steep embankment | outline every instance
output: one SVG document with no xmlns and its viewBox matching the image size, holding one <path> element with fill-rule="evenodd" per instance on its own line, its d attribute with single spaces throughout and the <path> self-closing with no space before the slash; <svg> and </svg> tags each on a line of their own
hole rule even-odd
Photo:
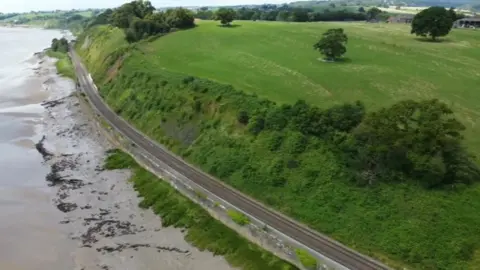
<svg viewBox="0 0 480 270">
<path fill-rule="evenodd" d="M 394 184 L 380 184 L 369 187 L 358 187 L 351 182 L 344 164 L 339 158 L 331 142 L 335 142 L 335 138 L 331 138 L 329 143 L 314 137 L 306 136 L 294 129 L 285 128 L 287 122 L 303 120 L 285 118 L 280 107 L 273 102 L 240 92 L 231 86 L 168 71 L 151 58 L 160 53 L 153 44 L 160 44 L 163 39 L 132 45 L 126 43 L 120 30 L 107 27 L 97 27 L 78 38 L 77 49 L 98 85 L 102 96 L 114 110 L 141 130 L 193 163 L 234 187 L 359 250 L 382 259 L 393 265 L 409 265 L 415 268 L 450 269 L 475 268 L 479 259 L 476 243 L 480 243 L 480 218 L 473 214 L 480 206 L 480 193 L 478 185 L 462 191 L 426 190 L 412 183 Z M 295 108 L 301 111 L 309 105 L 299 104 Z M 349 109 L 361 111 L 360 107 L 353 105 Z M 340 108 L 332 108 L 332 116 Z M 260 114 L 265 115 L 266 119 L 255 117 Z M 172 35 L 189 33 L 181 32 Z"/>
</svg>

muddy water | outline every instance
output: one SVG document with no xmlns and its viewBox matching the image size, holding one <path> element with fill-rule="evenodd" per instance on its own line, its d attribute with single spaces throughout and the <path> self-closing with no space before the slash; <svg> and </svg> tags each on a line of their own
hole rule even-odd
<svg viewBox="0 0 480 270">
<path fill-rule="evenodd" d="M 72 265 L 69 251 L 75 247 L 68 237 L 67 230 L 57 222 L 63 215 L 52 207 L 52 199 L 55 194 L 53 190 L 45 185 L 45 176 L 50 168 L 42 163 L 42 158 L 34 148 L 34 142 L 38 141 L 42 127 L 43 109 L 40 105 L 41 101 L 49 96 L 43 87 L 43 78 L 37 74 L 38 60 L 32 53 L 41 50 L 49 45 L 52 38 L 61 36 L 58 31 L 46 31 L 27 29 L 14 29 L 0 28 L 0 174 L 0 269 L 70 269 Z"/>
<path fill-rule="evenodd" d="M 162 228 L 160 219 L 151 212 L 138 209 L 139 200 L 128 181 L 129 171 L 103 171 L 102 166 L 106 151 L 114 147 L 93 125 L 91 115 L 74 94 L 75 85 L 72 81 L 60 77 L 56 74 L 53 60 L 42 55 L 32 56 L 33 52 L 46 48 L 53 37 L 60 36 L 59 32 L 25 29 L 0 29 L 0 138 L 0 269 L 46 269 L 57 270 L 122 269 L 143 270 L 154 269 L 171 270 L 175 269 L 218 270 L 231 269 L 224 259 L 207 252 L 202 252 L 185 242 L 183 232 L 173 228 Z M 34 146 L 39 140 L 41 150 L 43 157 Z"/>
</svg>

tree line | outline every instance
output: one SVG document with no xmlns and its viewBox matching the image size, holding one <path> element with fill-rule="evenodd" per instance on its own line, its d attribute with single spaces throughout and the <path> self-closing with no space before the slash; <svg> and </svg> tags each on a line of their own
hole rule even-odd
<svg viewBox="0 0 480 270">
<path fill-rule="evenodd" d="M 69 48 L 69 44 L 67 39 L 63 38 L 59 39 L 55 38 L 52 41 L 51 46 L 51 50 L 55 52 L 67 53 Z"/>
<path fill-rule="evenodd" d="M 322 12 L 315 11 L 310 8 L 293 7 L 286 5 L 279 5 L 281 6 L 267 4 L 254 8 L 242 7 L 238 9 L 224 8 L 221 10 L 229 10 L 233 15 L 234 19 L 239 20 L 246 20 L 279 21 L 302 22 L 327 21 L 359 21 L 366 20 L 367 16 L 364 12 L 353 12 L 345 10 L 331 11 L 327 9 Z M 206 7 L 202 7 L 195 13 L 195 17 L 201 19 L 215 19 L 217 16 L 216 12 L 210 10 Z"/>
<path fill-rule="evenodd" d="M 175 29 L 181 29 L 194 27 L 194 17 L 192 11 L 182 8 L 169 9 L 165 11 L 157 11 L 152 5 L 150 1 L 146 1 L 136 0 L 114 9 L 108 9 L 93 18 L 89 23 L 87 27 L 91 27 L 97 25 L 108 24 L 123 29 L 125 32 L 127 41 L 131 43 L 155 35 L 167 33 Z"/>
<path fill-rule="evenodd" d="M 360 102 L 337 105 L 327 109 L 321 109 L 300 100 L 293 105 L 284 105 L 270 109 L 250 112 L 243 110 L 238 112 L 237 119 L 239 123 L 245 125 L 250 133 L 255 136 L 265 131 L 276 132 L 280 137 L 271 139 L 270 150 L 275 151 L 282 143 L 281 134 L 291 131 L 298 132 L 295 137 L 291 153 L 296 155 L 304 152 L 312 138 L 322 139 L 330 143 L 349 169 L 353 180 L 360 185 L 370 185 L 380 182 L 401 182 L 413 178 L 426 188 L 433 188 L 473 183 L 480 180 L 480 170 L 473 157 L 464 146 L 462 133 L 466 128 L 454 118 L 453 111 L 445 104 L 436 99 L 420 101 L 406 100 L 375 112 L 367 113 L 364 105 Z"/>
<path fill-rule="evenodd" d="M 0 13 L 0 21 L 3 20 L 5 20 L 16 16 L 20 14 L 16 13 L 8 13 L 6 14 Z"/>
</svg>

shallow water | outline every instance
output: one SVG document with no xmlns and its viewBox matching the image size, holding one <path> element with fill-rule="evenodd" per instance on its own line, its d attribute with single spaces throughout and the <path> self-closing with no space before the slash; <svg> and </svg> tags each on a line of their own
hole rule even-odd
<svg viewBox="0 0 480 270">
<path fill-rule="evenodd" d="M 60 32 L 31 29 L 0 28 L 0 173 L 0 269 L 71 269 L 72 261 L 70 257 L 70 251 L 74 246 L 67 233 L 57 222 L 63 217 L 52 205 L 51 201 L 54 193 L 45 183 L 45 175 L 49 172 L 50 168 L 44 164 L 41 156 L 33 146 L 40 138 L 44 110 L 40 103 L 49 96 L 43 85 L 44 78 L 35 72 L 39 63 L 34 53 L 40 51 L 49 46 L 52 38 L 61 36 Z"/>
</svg>

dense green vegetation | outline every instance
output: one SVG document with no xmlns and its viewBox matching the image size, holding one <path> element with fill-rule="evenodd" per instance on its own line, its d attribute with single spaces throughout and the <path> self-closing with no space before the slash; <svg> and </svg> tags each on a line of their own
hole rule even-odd
<svg viewBox="0 0 480 270">
<path fill-rule="evenodd" d="M 243 226 L 244 225 L 246 225 L 250 223 L 250 221 L 247 216 L 237 211 L 229 209 L 227 213 L 232 220 L 236 223 Z"/>
<path fill-rule="evenodd" d="M 171 29 L 180 29 L 194 27 L 194 20 L 193 13 L 187 9 L 181 8 L 168 9 L 165 12 L 161 11 L 154 12 L 155 10 L 150 1 L 132 1 L 114 9 L 109 9 L 95 17 L 88 23 L 88 27 L 92 27 L 96 25 L 101 25 L 110 24 L 124 30 L 126 40 L 131 43 L 147 38 L 151 36 L 160 35 L 170 32 Z"/>
<path fill-rule="evenodd" d="M 431 7 L 423 10 L 417 14 L 415 16 L 412 22 L 412 28 L 411 33 L 418 36 L 429 37 L 434 41 L 439 37 L 446 36 L 450 31 L 452 29 L 453 23 L 457 18 L 455 13 L 451 8 L 450 12 L 443 7 L 435 6 L 437 7 Z"/>
<path fill-rule="evenodd" d="M 62 38 L 60 39 L 54 38 L 52 41 L 51 46 L 51 50 L 55 52 L 66 53 L 68 52 L 69 47 L 69 43 L 67 39 L 66 38 Z"/>
<path fill-rule="evenodd" d="M 230 8 L 219 8 L 215 13 L 214 18 L 215 20 L 219 20 L 222 25 L 230 25 L 231 22 L 235 19 L 236 15 L 236 11 Z"/>
<path fill-rule="evenodd" d="M 173 226 L 187 229 L 186 240 L 201 250 L 207 250 L 217 255 L 223 255 L 232 266 L 247 270 L 293 270 L 297 268 L 290 264 L 281 260 L 240 236 L 235 232 L 210 216 L 208 212 L 185 197 L 177 191 L 166 182 L 159 179 L 154 175 L 141 167 L 128 155 L 118 150 L 110 151 L 110 153 L 105 163 L 105 169 L 131 169 L 133 172 L 131 179 L 136 190 L 143 199 L 139 205 L 143 208 L 151 208 L 157 215 L 161 216 L 163 226 Z"/>
<path fill-rule="evenodd" d="M 313 48 L 317 50 L 324 55 L 327 60 L 334 61 L 344 55 L 347 51 L 345 45 L 349 39 L 342 28 L 337 29 L 330 29 L 323 33 L 322 38 L 318 42 L 313 45 Z"/>
<path fill-rule="evenodd" d="M 308 252 L 302 249 L 296 249 L 295 252 L 296 255 L 299 259 L 304 267 L 308 269 L 315 269 L 316 265 L 317 267 L 317 262 L 316 258 L 312 257 Z"/>
<path fill-rule="evenodd" d="M 120 30 L 109 27 L 97 27 L 78 40 L 78 49 L 98 84 L 102 96 L 121 115 L 149 135 L 185 158 L 240 190 L 363 252 L 382 259 L 395 266 L 406 264 L 414 268 L 463 269 L 473 265 L 480 235 L 480 218 L 472 214 L 480 205 L 478 185 L 451 185 L 450 177 L 441 178 L 439 187 L 434 174 L 426 179 L 414 177 L 423 170 L 445 174 L 442 152 L 461 141 L 454 135 L 449 143 L 442 143 L 450 128 L 456 134 L 462 131 L 443 103 L 435 101 L 401 103 L 374 113 L 376 107 L 407 98 L 421 99 L 434 96 L 453 101 L 455 115 L 466 124 L 465 111 L 472 115 L 474 109 L 458 93 L 468 97 L 466 85 L 475 85 L 475 79 L 468 69 L 478 58 L 465 58 L 476 53 L 475 45 L 460 48 L 456 44 L 475 38 L 476 32 L 453 32 L 449 43 L 436 44 L 419 42 L 410 38 L 407 27 L 354 24 L 307 25 L 242 22 L 241 27 L 230 29 L 216 27 L 216 23 L 202 23 L 192 30 L 173 33 L 152 42 L 146 41 L 128 46 Z M 319 62 L 311 46 L 317 32 L 342 25 L 349 34 L 349 56 L 353 59 L 351 63 L 328 64 Z M 394 164 L 379 163 L 370 172 L 355 174 L 359 159 L 353 162 L 342 152 L 351 140 L 375 141 L 380 129 L 385 131 L 385 137 L 379 137 L 380 149 L 370 149 L 366 143 L 363 153 L 393 156 L 399 149 L 404 167 L 395 169 Z M 424 147 L 410 147 L 407 138 L 423 137 L 418 120 L 429 135 Z M 445 60 L 440 51 L 451 56 L 448 69 L 438 64 L 432 74 L 427 68 L 432 61 Z M 410 125 L 377 125 L 376 115 L 391 121 L 405 121 Z M 440 76 L 442 72 L 461 77 L 462 84 L 448 83 Z M 292 104 L 298 97 L 306 97 L 310 103 L 296 103 L 291 106 L 277 105 L 263 97 L 279 102 Z M 187 73 L 230 83 L 235 86 L 192 77 Z M 257 57 L 256 61 L 242 61 L 238 53 Z M 199 45 L 187 50 L 181 46 L 195 39 Z M 311 91 L 320 84 L 329 95 Z M 408 72 L 414 73 L 415 80 L 406 85 L 401 81 L 412 76 Z M 260 97 L 236 91 L 233 87 L 257 93 Z M 348 81 L 337 77 L 343 72 L 350 72 Z M 468 183 L 477 179 L 463 180 L 458 174 L 455 181 Z M 240 41 L 255 39 L 259 40 L 246 46 Z M 467 136 L 470 146 L 475 147 L 475 138 Z M 456 93 L 443 89 L 455 85 Z M 365 103 L 342 103 L 361 99 Z M 282 43 L 270 37 L 283 36 Z M 397 137 L 387 135 L 396 132 L 404 134 Z M 317 104 L 327 108 L 320 109 L 308 104 Z M 293 84 L 296 92 L 287 91 Z M 409 64 L 410 58 L 418 60 L 413 64 Z M 366 155 L 368 162 L 376 159 Z M 362 87 L 364 91 L 350 91 Z M 354 152 L 362 149 L 354 145 Z M 463 55 L 462 62 L 455 60 Z M 428 80 L 434 75 L 437 81 Z M 282 117 L 282 110 L 289 116 Z"/>
<path fill-rule="evenodd" d="M 235 9 L 227 8 L 221 8 L 217 10 L 206 8 L 202 8 L 197 11 L 194 16 L 200 19 L 217 19 L 219 13 L 223 15 L 228 14 L 228 17 L 240 20 L 282 21 L 299 22 L 330 21 L 335 21 L 354 20 L 358 21 L 365 20 L 366 16 L 364 12 L 360 12 L 356 9 L 348 9 L 344 7 L 340 9 L 332 9 L 316 10 L 312 8 L 293 6 L 285 4 L 281 5 L 267 4 L 266 4 L 255 7 L 240 7 Z M 225 13 L 226 10 L 229 13 Z"/>
<path fill-rule="evenodd" d="M 73 65 L 68 55 L 68 41 L 64 38 L 58 39 L 54 38 L 52 42 L 51 46 L 49 50 L 47 50 L 47 55 L 54 58 L 58 59 L 56 63 L 57 72 L 62 75 L 70 78 L 75 79 L 76 77 Z"/>
<path fill-rule="evenodd" d="M 56 65 L 57 72 L 61 75 L 72 79 L 75 79 L 76 77 L 73 65 L 69 56 L 65 53 L 60 52 L 56 52 L 52 50 L 48 50 L 47 53 L 48 56 L 58 59 L 55 65 Z"/>
</svg>

